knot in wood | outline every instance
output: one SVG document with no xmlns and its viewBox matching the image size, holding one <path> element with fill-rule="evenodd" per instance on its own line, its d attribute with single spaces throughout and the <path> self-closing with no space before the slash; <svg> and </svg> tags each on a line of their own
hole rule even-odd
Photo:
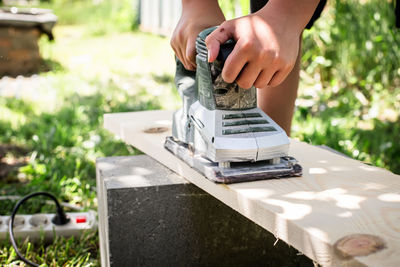
<svg viewBox="0 0 400 267">
<path fill-rule="evenodd" d="M 340 258 L 345 259 L 350 259 L 357 256 L 366 256 L 381 250 L 385 248 L 385 243 L 380 237 L 372 235 L 366 234 L 352 234 L 354 235 L 349 235 L 342 238 L 337 241 L 334 246 L 335 254 L 337 254 Z"/>
<path fill-rule="evenodd" d="M 170 129 L 167 127 L 151 127 L 144 130 L 145 133 L 152 133 L 150 134 L 158 133 L 162 133 L 167 131 Z"/>
</svg>

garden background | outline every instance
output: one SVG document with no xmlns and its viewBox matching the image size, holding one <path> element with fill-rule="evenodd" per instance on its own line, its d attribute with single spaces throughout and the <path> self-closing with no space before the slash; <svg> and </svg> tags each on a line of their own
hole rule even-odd
<svg viewBox="0 0 400 267">
<path fill-rule="evenodd" d="M 128 0 L 53 0 L 40 2 L 25 2 L 24 6 L 28 5 L 52 9 L 59 19 L 54 31 L 56 41 L 50 42 L 44 35 L 40 41 L 40 50 L 44 58 L 43 69 L 47 70 L 29 77 L 3 77 L 0 81 L 0 196 L 0 215 L 9 215 L 16 202 L 5 196 L 20 196 L 36 191 L 50 191 L 65 202 L 87 209 L 96 209 L 95 161 L 97 157 L 138 154 L 140 152 L 124 144 L 102 129 L 103 113 L 159 109 L 173 109 L 179 107 L 180 101 L 173 83 L 174 61 L 168 38 L 140 32 L 137 23 L 137 2 Z M 394 1 L 378 0 L 331 0 L 312 30 L 304 32 L 301 80 L 291 137 L 317 145 L 326 145 L 351 157 L 372 165 L 384 167 L 400 175 L 400 30 L 394 27 Z M 51 266 L 99 266 L 98 232 L 89 232 L 79 238 L 58 239 L 52 244 L 33 244 L 26 240 L 19 243 L 22 251 L 28 258 L 37 262 L 45 262 Z M 0 265 L 19 263 L 9 242 L 0 242 Z M 222 0 L 221 4 L 228 18 L 232 18 L 239 3 L 243 12 L 249 11 L 247 0 L 234 1 Z M 20 211 L 27 213 L 53 211 L 54 207 L 43 205 L 40 200 L 32 200 Z"/>
</svg>

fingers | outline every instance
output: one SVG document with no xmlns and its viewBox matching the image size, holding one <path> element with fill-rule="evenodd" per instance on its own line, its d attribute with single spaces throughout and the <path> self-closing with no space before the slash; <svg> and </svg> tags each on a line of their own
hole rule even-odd
<svg viewBox="0 0 400 267">
<path fill-rule="evenodd" d="M 195 70 L 196 68 L 195 62 L 194 64 L 193 62 L 193 58 L 195 58 L 195 52 L 189 52 L 194 50 L 192 50 L 182 49 L 173 47 L 173 49 L 175 53 L 178 58 L 182 63 L 187 70 Z"/>
<path fill-rule="evenodd" d="M 195 57 L 196 57 L 195 43 L 189 41 L 187 42 L 185 58 L 188 65 L 187 68 L 189 70 L 195 70 L 196 68 L 196 61 Z"/>
<path fill-rule="evenodd" d="M 181 49 L 176 45 L 176 41 L 173 39 L 172 38 L 170 44 L 175 53 L 176 57 L 180 60 L 185 67 L 186 68 L 183 56 L 182 57 Z"/>
<path fill-rule="evenodd" d="M 192 70 L 192 71 L 196 69 L 195 58 L 195 37 L 193 41 L 189 38 L 187 40 L 183 40 L 183 36 L 182 33 L 177 33 L 179 34 L 174 34 L 171 40 L 170 44 L 179 60 L 181 61 L 184 66 L 186 70 Z"/>
<path fill-rule="evenodd" d="M 281 84 L 287 77 L 290 72 L 291 71 L 285 71 L 281 70 L 281 71 L 276 72 L 271 79 L 268 84 L 268 86 L 275 87 Z"/>
<path fill-rule="evenodd" d="M 264 70 L 261 71 L 254 83 L 254 86 L 257 88 L 263 88 L 269 85 L 270 81 L 274 75 L 272 72 L 264 69 Z"/>
<path fill-rule="evenodd" d="M 189 53 L 188 49 L 191 49 L 190 46 L 189 42 L 185 43 L 182 43 L 180 47 L 177 49 L 178 53 L 178 57 L 184 65 L 185 69 L 190 70 L 195 70 L 195 65 L 191 62 L 190 57 L 191 59 L 190 51 Z"/>
<path fill-rule="evenodd" d="M 222 77 L 225 82 L 230 83 L 234 82 L 239 75 L 239 74 L 245 66 L 247 62 L 247 58 L 241 55 L 240 47 L 236 45 L 232 52 L 231 53 L 226 60 L 222 71 Z"/>
<path fill-rule="evenodd" d="M 242 88 L 246 89 L 250 89 L 254 84 L 254 83 L 259 75 L 260 71 L 261 71 L 259 66 L 256 64 L 251 62 L 245 65 L 245 66 L 240 73 L 237 79 L 236 78 L 236 83 Z"/>
<path fill-rule="evenodd" d="M 207 36 L 206 40 L 205 40 L 208 51 L 208 60 L 209 62 L 213 62 L 217 57 L 219 52 L 220 46 L 220 45 L 224 43 L 233 37 L 233 35 L 229 26 L 224 23 L 222 23 L 219 27 L 210 34 Z"/>
</svg>

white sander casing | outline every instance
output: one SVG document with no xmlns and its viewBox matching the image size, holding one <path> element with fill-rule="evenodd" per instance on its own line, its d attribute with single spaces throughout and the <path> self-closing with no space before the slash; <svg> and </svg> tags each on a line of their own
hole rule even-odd
<svg viewBox="0 0 400 267">
<path fill-rule="evenodd" d="M 257 108 L 257 92 L 254 86 L 249 89 L 242 88 L 236 83 L 226 83 L 222 77 L 222 71 L 225 61 L 234 48 L 235 44 L 234 40 L 229 40 L 220 46 L 219 54 L 216 60 L 208 63 L 208 52 L 205 42 L 206 37 L 217 28 L 213 27 L 200 32 L 196 40 L 196 72 L 187 70 L 177 58 L 177 65 L 175 79 L 175 84 L 182 98 L 183 106 L 173 115 L 172 136 L 166 137 L 164 147 L 174 155 L 210 180 L 219 183 L 235 183 L 276 178 L 295 177 L 301 176 L 302 169 L 295 159 L 287 155 L 290 141 L 284 130 L 259 108 Z"/>
<path fill-rule="evenodd" d="M 194 132 L 193 145 L 195 148 L 195 154 L 199 153 L 214 162 L 253 162 L 274 159 L 287 156 L 290 142 L 284 130 L 259 108 L 255 108 L 237 111 L 233 110 L 209 110 L 203 106 L 197 101 L 190 106 L 189 113 L 191 124 L 195 127 Z"/>
</svg>

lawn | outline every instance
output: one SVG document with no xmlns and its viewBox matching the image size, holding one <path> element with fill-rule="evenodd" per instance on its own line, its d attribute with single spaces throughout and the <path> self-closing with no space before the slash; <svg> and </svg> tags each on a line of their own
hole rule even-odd
<svg viewBox="0 0 400 267">
<path fill-rule="evenodd" d="M 117 140 L 102 128 L 103 114 L 107 112 L 118 112 L 155 109 L 173 109 L 179 106 L 179 98 L 173 87 L 174 58 L 167 39 L 133 30 L 129 27 L 123 27 L 109 18 L 104 29 L 90 19 L 85 23 L 80 21 L 73 23 L 68 21 L 64 23 L 61 16 L 60 23 L 55 29 L 55 43 L 49 42 L 44 36 L 40 41 L 41 52 L 52 71 L 26 78 L 11 79 L 7 78 L 1 80 L 0 85 L 7 94 L 16 97 L 0 97 L 0 154 L 3 170 L 8 169 L 5 173 L 0 172 L 0 192 L 2 196 L 24 195 L 34 191 L 45 190 L 53 193 L 63 201 L 87 209 L 97 209 L 95 175 L 95 158 L 114 155 L 131 155 L 139 152 Z M 20 241 L 22 250 L 30 259 L 39 262 L 46 262 L 52 266 L 88 266 L 99 265 L 98 239 L 97 233 L 88 233 L 80 238 L 66 240 L 60 239 L 50 246 Z M 0 247 L 0 265 L 17 263 L 14 251 L 8 242 L 1 242 Z M 43 205 L 39 200 L 32 200 L 20 210 L 27 213 L 53 211 L 55 207 Z M 0 215 L 9 215 L 16 202 L 12 200 L 0 200 Z M 12 166 L 24 165 L 10 172 Z M 103 4 L 108 6 L 111 2 L 106 0 Z"/>
<path fill-rule="evenodd" d="M 131 1 L 91 1 L 87 0 L 71 1 L 55 0 L 43 5 L 54 9 L 59 18 L 59 23 L 55 29 L 55 42 L 49 42 L 44 36 L 40 42 L 41 52 L 51 70 L 29 78 L 5 79 L 0 80 L 0 88 L 12 88 L 5 90 L 10 97 L 0 96 L 0 152 L 1 166 L 0 177 L 0 192 L 1 196 L 24 195 L 33 191 L 44 190 L 54 193 L 61 200 L 86 209 L 96 209 L 95 161 L 96 157 L 136 154 L 140 152 L 124 144 L 102 129 L 103 113 L 158 109 L 173 109 L 179 106 L 179 99 L 173 84 L 174 60 L 167 38 L 139 32 L 135 27 L 135 12 Z M 311 143 L 327 145 L 356 159 L 400 173 L 400 125 L 399 121 L 400 99 L 400 32 L 392 27 L 393 16 L 390 2 L 383 3 L 379 0 L 361 1 L 345 0 L 332 2 L 314 29 L 304 33 L 302 81 L 296 107 L 292 137 Z M 29 259 L 53 266 L 99 266 L 98 236 L 95 231 L 76 239 L 58 239 L 52 245 L 34 244 L 22 240 L 20 246 Z M 19 263 L 8 241 L 0 244 L 0 265 L 10 265 Z M 55 207 L 43 205 L 37 200 L 33 200 L 20 211 L 25 213 L 52 211 Z M 0 200 L 0 215 L 10 214 L 15 200 Z M 227 3 L 225 9 L 232 8 Z"/>
<path fill-rule="evenodd" d="M 82 26 L 58 26 L 55 32 L 57 40 L 53 45 L 42 39 L 42 46 L 46 49 L 44 53 L 52 64 L 57 65 L 58 70 L 40 74 L 40 82 L 34 76 L 30 82 L 40 88 L 33 92 L 29 91 L 17 98 L 1 98 L 0 107 L 1 117 L 0 128 L 2 133 L 1 142 L 5 144 L 14 144 L 27 150 L 28 164 L 20 169 L 15 176 L 11 175 L 1 187 L 5 194 L 23 194 L 40 189 L 49 190 L 63 197 L 66 193 L 68 201 L 94 208 L 94 168 L 93 163 L 97 157 L 131 153 L 125 145 L 116 141 L 102 129 L 102 117 L 104 113 L 154 109 L 174 109 L 178 104 L 178 98 L 172 84 L 174 64 L 173 56 L 168 47 L 168 41 L 164 38 L 141 33 L 117 33 L 99 37 L 81 35 Z M 23 182 L 20 187 L 10 181 Z M 158 61 L 167 62 L 162 65 L 153 63 Z M 43 181 L 55 181 L 46 184 L 43 188 Z"/>
</svg>

